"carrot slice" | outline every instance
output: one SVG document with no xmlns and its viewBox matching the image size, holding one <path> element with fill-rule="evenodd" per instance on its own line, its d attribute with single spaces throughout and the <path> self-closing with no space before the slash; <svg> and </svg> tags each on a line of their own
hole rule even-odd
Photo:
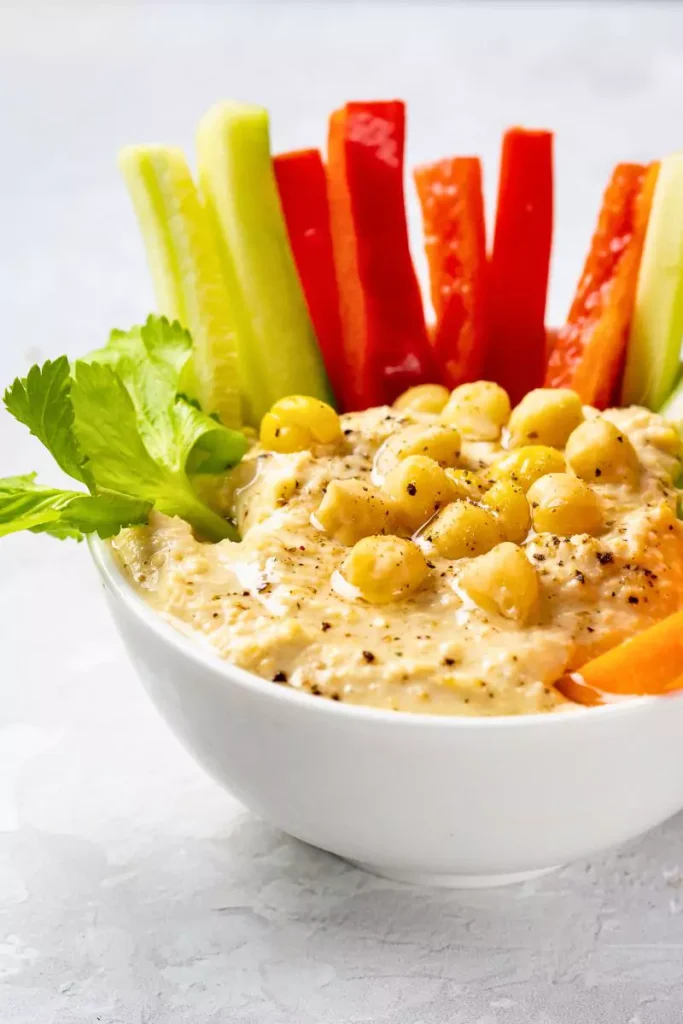
<svg viewBox="0 0 683 1024">
<path fill-rule="evenodd" d="M 487 263 L 481 161 L 474 157 L 460 157 L 443 160 L 415 169 L 414 178 L 422 210 L 425 238 L 425 249 L 429 266 L 432 302 L 437 319 L 431 343 L 445 383 L 451 388 L 481 377 L 487 333 L 486 284 L 488 270 Z"/>
<path fill-rule="evenodd" d="M 584 705 L 600 705 L 627 696 L 661 695 L 683 688 L 683 611 L 678 611 L 587 663 L 577 672 L 566 674 L 555 686 L 568 699 Z"/>
<path fill-rule="evenodd" d="M 633 310 L 640 259 L 659 166 L 656 162 L 648 166 L 637 164 L 621 164 L 616 167 L 605 193 L 597 227 L 566 323 L 560 330 L 548 363 L 545 384 L 549 387 L 568 387 L 576 390 L 585 403 L 601 408 L 607 407 L 616 395 L 623 370 L 628 334 Z"/>
</svg>

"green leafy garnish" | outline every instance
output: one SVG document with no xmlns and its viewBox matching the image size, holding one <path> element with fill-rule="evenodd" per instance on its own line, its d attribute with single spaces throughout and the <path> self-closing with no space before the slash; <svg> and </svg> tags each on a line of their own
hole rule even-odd
<svg viewBox="0 0 683 1024">
<path fill-rule="evenodd" d="M 4 403 L 9 412 L 29 429 L 45 446 L 65 473 L 75 479 L 85 483 L 89 483 L 83 468 L 84 458 L 77 445 L 73 432 L 74 413 L 70 399 L 70 366 L 66 355 L 52 361 L 48 360 L 42 366 L 33 365 L 25 379 L 17 378 L 5 392 Z"/>
<path fill-rule="evenodd" d="M 36 484 L 34 475 L 0 480 L 0 535 L 25 528 L 67 538 L 93 532 L 109 537 L 123 526 L 145 522 L 152 507 L 168 515 L 182 517 L 207 539 L 236 538 L 235 528 L 201 500 L 191 482 L 195 473 L 220 472 L 239 461 L 247 447 L 246 438 L 207 415 L 181 394 L 192 354 L 191 336 L 177 324 L 151 316 L 145 324 L 128 332 L 113 331 L 107 346 L 71 367 L 65 357 L 32 368 L 25 379 L 17 379 L 5 393 L 5 406 L 40 439 L 66 473 L 86 485 L 91 493 L 47 488 Z"/>
<path fill-rule="evenodd" d="M 49 488 L 35 483 L 35 473 L 22 476 L 0 479 L 0 536 L 23 530 L 48 533 L 61 539 L 70 538 L 80 540 L 84 534 L 94 532 L 104 539 L 114 535 L 124 526 L 146 522 L 152 503 L 116 494 L 87 495 L 81 492 Z"/>
</svg>

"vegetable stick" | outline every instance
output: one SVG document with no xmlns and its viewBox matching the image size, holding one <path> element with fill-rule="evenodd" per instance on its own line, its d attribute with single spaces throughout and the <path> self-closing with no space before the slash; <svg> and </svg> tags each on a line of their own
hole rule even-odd
<svg viewBox="0 0 683 1024">
<path fill-rule="evenodd" d="M 414 170 L 414 178 L 422 210 L 425 235 L 425 248 L 429 266 L 432 301 L 436 317 L 432 342 L 444 382 L 451 388 L 480 378 L 487 338 L 487 316 L 486 293 L 488 270 L 487 262 L 481 163 L 477 157 L 462 157 L 443 160 Z"/>
<path fill-rule="evenodd" d="M 419 288 L 409 250 L 403 186 L 405 107 L 401 101 L 387 102 L 351 103 L 331 116 L 328 140 L 328 172 L 332 233 L 342 321 L 345 382 L 343 401 L 346 408 L 355 409 L 391 402 L 407 387 L 438 379 L 427 333 Z"/>
<path fill-rule="evenodd" d="M 683 687 L 683 610 L 669 616 L 587 663 L 578 671 L 564 676 L 555 686 L 567 698 L 581 704 L 599 705 L 621 697 L 665 694 Z"/>
<path fill-rule="evenodd" d="M 549 387 L 568 387 L 577 391 L 585 403 L 604 409 L 614 400 L 622 370 L 633 307 L 641 253 L 659 165 L 621 164 L 616 167 L 606 191 L 596 230 L 566 323 L 561 329 L 549 360 L 545 383 Z"/>
<path fill-rule="evenodd" d="M 484 366 L 484 377 L 498 383 L 508 391 L 512 403 L 516 404 L 529 390 L 542 385 L 546 362 L 545 312 L 553 225 L 553 191 L 552 134 L 548 131 L 513 128 L 506 132 L 503 139 L 495 230 L 490 265 L 490 335 Z"/>
<path fill-rule="evenodd" d="M 320 152 L 316 148 L 282 154 L 275 157 L 273 163 L 280 198 L 295 261 L 318 342 L 333 389 L 338 401 L 343 391 L 343 354 L 339 299 L 332 244 L 326 174 Z"/>
</svg>

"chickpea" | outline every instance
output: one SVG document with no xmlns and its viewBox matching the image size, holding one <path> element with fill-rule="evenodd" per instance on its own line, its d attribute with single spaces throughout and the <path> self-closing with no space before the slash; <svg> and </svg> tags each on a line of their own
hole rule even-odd
<svg viewBox="0 0 683 1024">
<path fill-rule="evenodd" d="M 457 500 L 441 510 L 425 530 L 423 537 L 425 542 L 443 557 L 450 559 L 469 557 L 483 554 L 501 541 L 502 535 L 495 517 L 490 511 L 469 501 Z"/>
<path fill-rule="evenodd" d="M 679 432 L 675 425 L 666 421 L 662 421 L 659 423 L 653 424 L 648 431 L 647 436 L 647 440 L 654 446 L 664 453 L 675 457 L 680 458 L 683 446 Z"/>
<path fill-rule="evenodd" d="M 424 557 L 415 544 L 395 536 L 369 536 L 358 541 L 345 558 L 341 568 L 342 579 L 357 590 L 364 599 L 373 604 L 384 604 L 406 597 L 420 587 L 428 576 L 428 568 Z"/>
<path fill-rule="evenodd" d="M 455 497 L 459 499 L 475 501 L 479 501 L 486 492 L 490 485 L 489 481 L 483 478 L 476 473 L 468 470 L 447 468 L 445 471 L 448 478 L 454 486 L 455 490 Z"/>
<path fill-rule="evenodd" d="M 638 480 L 640 468 L 638 457 L 630 440 L 613 423 L 599 416 L 583 423 L 573 431 L 567 442 L 565 454 L 568 464 L 575 474 L 583 480 L 593 482 L 625 483 L 634 484 Z"/>
<path fill-rule="evenodd" d="M 481 499 L 482 503 L 493 510 L 505 540 L 520 544 L 528 534 L 531 524 L 531 513 L 529 503 L 523 490 L 509 480 L 501 479 Z"/>
<path fill-rule="evenodd" d="M 284 424 L 274 413 L 268 412 L 263 417 L 260 428 L 260 442 L 265 449 L 280 453 L 292 453 L 306 450 L 312 446 L 314 440 L 309 431 L 302 427 L 294 424 Z"/>
<path fill-rule="evenodd" d="M 453 485 L 444 471 L 433 459 L 420 455 L 411 455 L 403 460 L 387 475 L 384 486 L 387 493 L 396 503 L 399 517 L 404 524 L 412 530 L 416 529 L 428 520 L 440 508 L 454 499 L 455 495 Z"/>
<path fill-rule="evenodd" d="M 315 398 L 301 395 L 292 395 L 279 400 L 263 418 L 260 430 L 260 440 L 263 447 L 276 452 L 287 453 L 308 449 L 315 444 L 330 444 L 338 441 L 342 436 L 339 416 L 332 407 Z"/>
<path fill-rule="evenodd" d="M 510 403 L 507 393 L 497 384 L 485 380 L 461 385 L 453 390 L 449 399 L 441 414 L 442 421 L 456 426 L 464 437 L 475 440 L 485 440 L 492 441 L 499 438 L 503 426 L 507 423 L 510 413 Z"/>
<path fill-rule="evenodd" d="M 583 420 L 583 411 L 580 397 L 574 391 L 562 388 L 539 388 L 529 392 L 512 412 L 509 421 L 510 447 L 519 447 L 532 442 L 557 448 L 563 448 L 570 434 Z"/>
<path fill-rule="evenodd" d="M 461 449 L 461 440 L 459 432 L 452 426 L 440 424 L 424 425 L 414 424 L 400 431 L 389 439 L 387 446 L 397 461 L 401 460 L 413 455 L 427 456 L 443 466 L 456 466 Z"/>
<path fill-rule="evenodd" d="M 447 403 L 449 396 L 449 390 L 442 385 L 432 384 L 424 384 L 409 388 L 398 397 L 393 404 L 395 409 L 408 412 L 439 414 Z"/>
<path fill-rule="evenodd" d="M 533 524 L 536 531 L 540 533 L 552 533 L 560 536 L 569 537 L 584 533 L 594 535 L 600 531 L 602 524 L 602 517 L 598 498 L 588 485 L 570 474 L 562 473 L 554 473 L 545 476 L 536 481 L 528 491 L 527 497 L 531 507 Z"/>
<path fill-rule="evenodd" d="M 527 558 L 522 548 L 510 542 L 503 542 L 487 553 L 465 565 L 460 575 L 459 583 L 472 600 L 485 610 L 512 620 L 522 625 L 531 625 L 539 620 L 540 594 L 539 580 L 536 571 Z"/>
<path fill-rule="evenodd" d="M 311 517 L 312 524 L 343 545 L 352 545 L 362 538 L 372 534 L 384 534 L 393 532 L 395 524 L 395 510 L 392 501 L 381 492 L 361 480 L 350 479 L 346 480 L 332 480 L 328 485 L 324 496 L 317 510 Z"/>
<path fill-rule="evenodd" d="M 508 479 L 519 486 L 525 493 L 536 480 L 549 473 L 559 473 L 565 470 L 565 460 L 561 453 L 554 448 L 540 445 L 531 445 L 518 448 L 499 459 L 490 469 L 489 474 L 494 481 Z"/>
</svg>

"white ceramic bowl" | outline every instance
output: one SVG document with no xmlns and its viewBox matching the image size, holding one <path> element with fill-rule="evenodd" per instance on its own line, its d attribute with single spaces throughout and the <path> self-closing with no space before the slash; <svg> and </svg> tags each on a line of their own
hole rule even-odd
<svg viewBox="0 0 683 1024">
<path fill-rule="evenodd" d="M 637 836 L 683 808 L 683 696 L 637 700 L 554 715 L 487 718 L 432 717 L 338 704 L 265 681 L 226 663 L 167 624 L 137 596 L 108 545 L 95 540 L 90 546 L 121 636 L 151 698 L 173 730 L 206 771 L 257 814 L 294 836 L 379 874 L 406 882 L 467 887 L 502 884 L 523 879 Z"/>
</svg>

